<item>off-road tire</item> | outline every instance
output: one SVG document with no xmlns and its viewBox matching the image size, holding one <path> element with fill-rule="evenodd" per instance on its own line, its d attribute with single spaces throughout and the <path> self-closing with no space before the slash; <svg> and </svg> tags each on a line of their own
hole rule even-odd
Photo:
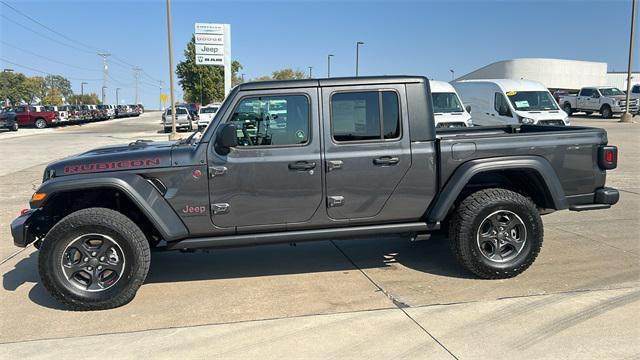
<svg viewBox="0 0 640 360">
<path fill-rule="evenodd" d="M 613 114 L 610 106 L 608 105 L 603 105 L 601 109 L 600 108 L 600 112 L 602 116 L 602 118 L 607 119 L 608 119 L 612 118 Z"/>
<path fill-rule="evenodd" d="M 39 250 L 39 274 L 44 286 L 54 298 L 69 309 L 82 311 L 107 309 L 121 306 L 130 302 L 146 278 L 150 264 L 150 254 L 149 243 L 139 227 L 127 217 L 116 211 L 104 208 L 87 208 L 73 213 L 65 217 L 52 228 L 45 237 Z M 107 235 L 116 242 L 121 249 L 125 261 L 121 276 L 113 286 L 97 292 L 90 292 L 76 288 L 64 274 L 61 264 L 65 249 L 71 243 L 79 236 L 88 233 L 99 233 Z"/>
<path fill-rule="evenodd" d="M 543 224 L 536 206 L 531 200 L 515 192 L 499 188 L 494 188 L 477 191 L 465 198 L 456 209 L 449 226 L 449 240 L 454 255 L 462 266 L 476 275 L 485 279 L 502 279 L 514 277 L 527 269 L 535 260 L 541 249 L 543 240 Z M 526 238 L 525 243 L 520 253 L 510 261 L 502 263 L 495 263 L 485 258 L 481 253 L 477 243 L 479 227 L 488 215 L 501 210 L 506 210 L 514 213 L 521 218 L 526 229 Z"/>
</svg>

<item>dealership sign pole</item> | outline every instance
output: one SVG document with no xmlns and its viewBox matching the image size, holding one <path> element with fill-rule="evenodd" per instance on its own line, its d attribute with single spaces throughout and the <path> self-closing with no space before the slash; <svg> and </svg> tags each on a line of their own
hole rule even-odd
<svg viewBox="0 0 640 360">
<path fill-rule="evenodd" d="M 202 23 L 195 23 L 195 59 L 196 65 L 205 65 L 224 66 L 224 96 L 227 96 L 231 88 L 231 47 L 230 24 Z"/>
</svg>

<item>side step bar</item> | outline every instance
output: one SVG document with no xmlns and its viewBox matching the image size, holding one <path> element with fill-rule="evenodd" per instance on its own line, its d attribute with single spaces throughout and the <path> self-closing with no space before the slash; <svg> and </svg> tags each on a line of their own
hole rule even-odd
<svg viewBox="0 0 640 360">
<path fill-rule="evenodd" d="M 406 223 L 336 228 L 298 231 L 289 231 L 270 233 L 264 233 L 241 235 L 231 235 L 215 237 L 207 237 L 189 238 L 175 242 L 167 243 L 168 250 L 218 248 L 248 246 L 264 244 L 286 243 L 319 240 L 329 240 L 335 238 L 341 239 L 362 237 L 385 234 L 406 233 L 417 233 L 430 231 L 439 229 L 439 223 L 429 224 L 425 222 Z"/>
</svg>

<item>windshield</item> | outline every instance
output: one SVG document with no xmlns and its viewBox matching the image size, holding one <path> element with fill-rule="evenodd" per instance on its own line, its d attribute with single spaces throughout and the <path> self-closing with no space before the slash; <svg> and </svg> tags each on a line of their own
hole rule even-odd
<svg viewBox="0 0 640 360">
<path fill-rule="evenodd" d="M 548 91 L 526 91 L 520 92 L 514 91 L 510 91 L 506 93 L 510 101 L 516 110 L 525 111 L 559 110 L 554 100 Z"/>
<path fill-rule="evenodd" d="M 603 88 L 599 89 L 603 97 L 604 96 L 612 96 L 625 95 L 625 93 L 617 88 Z"/>
<path fill-rule="evenodd" d="M 455 93 L 432 93 L 433 107 L 434 113 L 442 113 L 463 112 L 463 109 L 458 97 Z"/>
<path fill-rule="evenodd" d="M 216 107 L 205 107 L 207 108 L 202 108 L 200 109 L 200 113 L 213 113 L 217 112 L 218 108 Z"/>
</svg>

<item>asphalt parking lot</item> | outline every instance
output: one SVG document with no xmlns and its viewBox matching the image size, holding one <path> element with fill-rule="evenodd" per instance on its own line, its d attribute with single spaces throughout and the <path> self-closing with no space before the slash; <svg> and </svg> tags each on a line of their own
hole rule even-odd
<svg viewBox="0 0 640 360">
<path fill-rule="evenodd" d="M 381 237 L 365 241 L 330 240 L 317 242 L 188 253 L 168 252 L 153 254 L 150 275 L 132 303 L 117 309 L 94 312 L 72 312 L 61 309 L 40 284 L 37 272 L 37 251 L 32 247 L 21 250 L 13 246 L 8 225 L 26 205 L 48 162 L 96 147 L 141 139 L 163 140 L 159 113 L 147 113 L 140 117 L 36 131 L 22 129 L 17 133 L 0 133 L 0 152 L 4 155 L 0 169 L 0 271 L 3 285 L 0 294 L 0 359 L 76 356 L 80 352 L 84 358 L 178 357 L 303 358 L 535 358 L 624 359 L 640 357 L 640 162 L 640 123 L 624 124 L 597 118 L 572 118 L 572 124 L 603 127 L 609 131 L 609 143 L 620 146 L 619 168 L 609 173 L 607 184 L 621 190 L 621 202 L 609 210 L 578 213 L 565 211 L 544 216 L 545 242 L 536 263 L 522 275 L 510 280 L 479 280 L 456 265 L 444 237 L 413 243 L 398 237 Z"/>
</svg>

